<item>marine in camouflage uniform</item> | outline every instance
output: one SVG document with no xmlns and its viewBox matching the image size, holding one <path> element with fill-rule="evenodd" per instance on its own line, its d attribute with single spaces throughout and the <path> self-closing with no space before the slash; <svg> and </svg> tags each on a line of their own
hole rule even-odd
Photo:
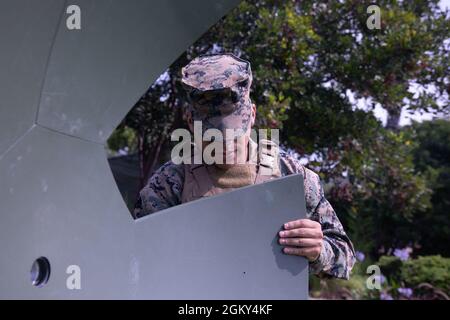
<svg viewBox="0 0 450 320">
<path fill-rule="evenodd" d="M 135 218 L 139 218 L 157 211 L 199 198 L 221 193 L 246 185 L 263 182 L 274 178 L 291 174 L 299 174 L 303 176 L 306 204 L 307 218 L 320 223 L 323 235 L 322 249 L 318 258 L 310 264 L 310 271 L 322 277 L 334 277 L 348 279 L 355 260 L 353 247 L 330 203 L 326 199 L 318 175 L 305 167 L 296 159 L 288 155 L 284 150 L 276 148 L 268 148 L 269 151 L 259 155 L 255 165 L 233 166 L 227 170 L 225 175 L 213 165 L 175 164 L 171 161 L 167 162 L 155 172 L 141 192 L 134 210 Z M 252 78 L 250 63 L 231 54 L 214 54 L 199 56 L 182 69 L 182 82 L 189 94 L 191 119 L 202 121 L 203 130 L 214 128 L 224 131 L 228 128 L 234 128 L 234 138 L 248 134 L 252 121 L 250 93 Z M 271 174 L 265 176 L 260 173 L 265 165 L 273 169 Z M 255 148 L 256 143 L 249 139 L 249 149 Z"/>
</svg>

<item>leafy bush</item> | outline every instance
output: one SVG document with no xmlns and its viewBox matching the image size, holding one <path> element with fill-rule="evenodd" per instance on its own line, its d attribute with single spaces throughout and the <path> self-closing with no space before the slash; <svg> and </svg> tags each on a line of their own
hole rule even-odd
<svg viewBox="0 0 450 320">
<path fill-rule="evenodd" d="M 390 281 L 391 283 L 392 281 L 399 282 L 401 279 L 401 274 L 403 262 L 398 257 L 394 256 L 382 256 L 377 263 L 380 267 L 382 274 L 387 277 Z"/>
<path fill-rule="evenodd" d="M 450 258 L 445 258 L 438 255 L 434 256 L 430 256 L 418 257 L 417 259 L 405 261 L 401 268 L 401 276 L 403 280 L 408 286 L 415 287 L 423 283 L 428 283 L 435 287 L 440 289 L 449 295 L 450 291 Z"/>
<path fill-rule="evenodd" d="M 330 279 L 322 279 L 312 276 L 310 278 L 310 294 L 312 298 L 327 299 L 378 299 L 387 300 L 398 299 L 402 300 L 407 299 L 413 300 L 420 299 L 449 299 L 450 287 L 450 258 L 442 257 L 438 255 L 434 256 L 420 256 L 414 259 L 409 259 L 410 248 L 395 249 L 392 256 L 381 256 L 378 261 L 374 262 L 367 259 L 357 259 L 360 261 L 354 267 L 350 280 Z M 368 289 L 367 285 L 367 280 L 369 275 L 366 271 L 368 266 L 373 264 L 378 265 L 381 270 L 380 280 L 381 284 L 381 290 Z"/>
<path fill-rule="evenodd" d="M 450 287 L 450 258 L 441 257 L 440 255 L 430 256 L 420 256 L 414 260 L 397 253 L 396 256 L 382 256 L 376 264 L 380 266 L 381 271 L 386 280 L 383 284 L 383 289 L 380 293 L 380 298 L 384 299 L 387 297 L 391 299 L 449 299 Z M 396 249 L 401 253 L 406 250 Z"/>
</svg>

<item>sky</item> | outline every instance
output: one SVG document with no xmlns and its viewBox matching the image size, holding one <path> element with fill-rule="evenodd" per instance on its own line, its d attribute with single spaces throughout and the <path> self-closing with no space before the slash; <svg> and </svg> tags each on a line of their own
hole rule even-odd
<svg viewBox="0 0 450 320">
<path fill-rule="evenodd" d="M 440 4 L 441 8 L 443 9 L 447 8 L 450 9 L 450 0 L 441 0 L 439 4 Z"/>
</svg>

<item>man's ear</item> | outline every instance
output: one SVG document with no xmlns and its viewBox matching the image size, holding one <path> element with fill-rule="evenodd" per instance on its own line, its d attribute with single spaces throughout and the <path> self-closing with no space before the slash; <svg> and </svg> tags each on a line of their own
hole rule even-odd
<svg viewBox="0 0 450 320">
<path fill-rule="evenodd" d="M 251 127 L 253 127 L 255 123 L 256 115 L 256 105 L 254 104 L 252 104 L 251 117 Z"/>
</svg>

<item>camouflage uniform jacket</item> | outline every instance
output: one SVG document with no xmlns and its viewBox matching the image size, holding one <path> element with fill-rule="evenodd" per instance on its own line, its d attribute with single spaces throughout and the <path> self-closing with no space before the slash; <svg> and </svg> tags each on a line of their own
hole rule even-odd
<svg viewBox="0 0 450 320">
<path fill-rule="evenodd" d="M 310 263 L 310 272 L 321 277 L 332 277 L 348 279 L 355 260 L 353 245 L 344 230 L 333 208 L 324 196 L 324 192 L 317 174 L 301 165 L 297 160 L 280 150 L 281 170 L 283 176 L 294 173 L 302 174 L 304 183 L 307 217 L 320 223 L 324 237 L 323 246 L 320 256 L 316 261 Z M 135 219 L 157 211 L 181 204 L 181 198 L 184 181 L 184 164 L 176 165 L 170 161 L 159 168 L 149 180 L 146 186 L 142 189 L 134 210 Z"/>
</svg>

